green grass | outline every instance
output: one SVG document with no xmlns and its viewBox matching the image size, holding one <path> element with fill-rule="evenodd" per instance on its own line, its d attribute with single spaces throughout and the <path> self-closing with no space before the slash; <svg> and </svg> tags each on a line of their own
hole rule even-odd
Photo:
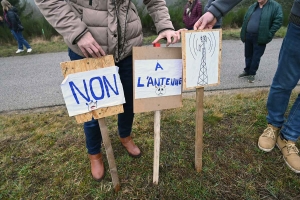
<svg viewBox="0 0 300 200">
<path fill-rule="evenodd" d="M 115 194 L 108 169 L 104 181 L 97 183 L 91 178 L 86 150 L 82 125 L 76 123 L 74 117 L 68 117 L 65 106 L 24 111 L 19 111 L 0 113 L 0 167 L 1 171 L 0 188 L 0 199 L 163 199 L 167 200 L 180 199 L 300 199 L 300 176 L 291 171 L 284 163 L 280 152 L 276 147 L 271 153 L 264 153 L 257 148 L 257 139 L 266 126 L 266 102 L 268 91 L 263 90 L 255 92 L 248 91 L 243 93 L 215 93 L 204 96 L 204 126 L 203 167 L 202 172 L 197 173 L 194 168 L 195 112 L 195 99 L 184 97 L 182 108 L 161 111 L 161 139 L 159 181 L 158 185 L 152 185 L 153 155 L 153 112 L 136 114 L 133 131 L 136 144 L 141 148 L 143 155 L 140 159 L 131 159 L 121 145 L 117 136 L 117 117 L 113 116 L 106 119 L 116 160 L 122 190 Z M 295 100 L 297 93 L 293 92 L 291 102 Z M 107 170 L 108 166 L 106 158 L 104 160 Z"/>
</svg>

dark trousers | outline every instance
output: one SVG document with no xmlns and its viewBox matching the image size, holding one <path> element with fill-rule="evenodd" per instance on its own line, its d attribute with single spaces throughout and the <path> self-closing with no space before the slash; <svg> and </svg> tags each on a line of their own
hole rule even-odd
<svg viewBox="0 0 300 200">
<path fill-rule="evenodd" d="M 118 132 L 120 137 L 123 138 L 130 136 L 132 130 L 132 126 L 134 117 L 133 108 L 133 85 L 132 62 L 132 56 L 128 56 L 115 65 L 119 67 L 119 73 L 124 92 L 126 103 L 122 105 L 124 109 L 124 113 L 118 114 Z M 84 131 L 86 138 L 86 146 L 89 154 L 93 154 L 92 155 L 100 153 L 101 149 L 101 145 L 102 139 L 99 125 L 97 120 L 93 119 L 90 121 L 84 123 Z M 69 49 L 69 56 L 71 60 L 78 60 L 83 59 L 83 57 L 75 53 Z"/>
<path fill-rule="evenodd" d="M 257 42 L 258 38 L 258 34 L 246 33 L 245 48 L 245 60 L 246 66 L 244 69 L 244 71 L 250 75 L 256 75 L 256 72 L 258 69 L 260 61 L 261 58 L 264 53 L 266 46 L 266 44 L 258 44 Z"/>
</svg>

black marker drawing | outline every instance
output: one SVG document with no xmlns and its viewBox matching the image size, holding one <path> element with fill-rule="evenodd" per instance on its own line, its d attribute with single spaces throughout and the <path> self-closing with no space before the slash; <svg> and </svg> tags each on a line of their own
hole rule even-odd
<svg viewBox="0 0 300 200">
<path fill-rule="evenodd" d="M 166 85 L 162 85 L 158 86 L 156 84 L 155 89 L 156 87 L 155 93 L 159 96 L 161 96 L 165 94 L 166 92 Z"/>
<path fill-rule="evenodd" d="M 97 109 L 97 101 L 95 101 L 91 100 L 88 104 L 87 102 L 86 104 L 88 108 L 88 111 L 91 111 Z"/>
<path fill-rule="evenodd" d="M 190 52 L 194 60 L 197 60 L 197 58 L 201 57 L 201 59 L 198 76 L 197 83 L 198 86 L 207 85 L 208 83 L 207 64 L 206 66 L 207 60 L 207 56 L 213 57 L 212 56 L 214 55 L 216 47 L 216 39 L 213 33 L 209 32 L 205 32 L 201 33 L 196 33 L 198 34 L 193 33 L 192 32 L 189 38 L 189 44 L 188 42 Z"/>
</svg>

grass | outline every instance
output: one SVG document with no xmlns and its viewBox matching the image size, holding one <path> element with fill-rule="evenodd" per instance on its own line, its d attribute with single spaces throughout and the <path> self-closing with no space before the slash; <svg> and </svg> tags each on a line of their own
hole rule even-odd
<svg viewBox="0 0 300 200">
<path fill-rule="evenodd" d="M 183 199 L 300 199 L 300 176 L 292 172 L 284 163 L 280 152 L 276 147 L 271 153 L 264 153 L 257 148 L 257 139 L 266 126 L 266 109 L 267 89 L 254 92 L 246 90 L 246 92 L 232 93 L 215 93 L 204 96 L 204 132 L 203 169 L 201 173 L 197 173 L 194 168 L 195 112 L 195 97 L 184 97 L 182 108 L 162 111 L 161 126 L 161 137 L 159 185 L 152 185 L 153 145 L 153 112 L 136 114 L 133 130 L 135 141 L 144 153 L 140 159 L 132 159 L 121 146 L 117 136 L 117 117 L 113 116 L 106 119 L 115 156 L 122 190 L 116 194 L 113 190 L 110 174 L 107 170 L 103 181 L 99 183 L 92 180 L 89 169 L 89 163 L 86 152 L 82 125 L 76 123 L 73 117 L 68 117 L 67 112 L 64 106 L 24 111 L 17 111 L 6 113 L 0 113 L 0 167 L 1 171 L 0 188 L 0 199 L 160 199 L 164 200 Z M 293 92 L 291 102 L 295 100 L 297 93 Z M 107 159 L 105 161 L 106 169 L 108 169 Z"/>
<path fill-rule="evenodd" d="M 51 52 L 63 52 L 67 51 L 67 46 L 64 42 L 62 38 L 59 36 L 54 36 L 56 37 L 52 37 L 50 41 L 45 40 L 42 38 L 37 38 L 30 40 L 29 41 L 30 45 L 32 46 L 33 50 L 31 54 L 50 53 Z M 25 51 L 19 54 L 14 54 L 17 49 L 17 44 L 16 42 L 13 44 L 2 44 L 3 48 L 0 48 L 0 57 L 19 56 L 27 55 L 29 54 Z M 239 40 L 240 38 L 240 29 L 224 29 L 222 33 L 223 33 L 223 39 L 226 40 Z M 146 32 L 143 43 L 144 45 L 148 45 L 150 44 L 156 39 L 157 35 L 152 35 Z M 286 32 L 286 27 L 281 27 L 281 29 L 276 33 L 275 37 L 278 38 L 283 38 Z M 166 43 L 165 39 L 160 41 L 162 43 Z"/>
</svg>

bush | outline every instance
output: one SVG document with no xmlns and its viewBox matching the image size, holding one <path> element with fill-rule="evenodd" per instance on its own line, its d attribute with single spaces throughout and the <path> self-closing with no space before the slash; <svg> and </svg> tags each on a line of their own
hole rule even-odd
<svg viewBox="0 0 300 200">
<path fill-rule="evenodd" d="M 44 17 L 40 17 L 42 18 L 26 20 L 22 20 L 22 23 L 24 27 L 24 31 L 23 34 L 24 36 L 29 38 L 40 37 L 42 36 L 44 39 L 49 40 L 51 39 L 51 37 L 58 34 L 54 28 L 48 23 Z"/>
</svg>

